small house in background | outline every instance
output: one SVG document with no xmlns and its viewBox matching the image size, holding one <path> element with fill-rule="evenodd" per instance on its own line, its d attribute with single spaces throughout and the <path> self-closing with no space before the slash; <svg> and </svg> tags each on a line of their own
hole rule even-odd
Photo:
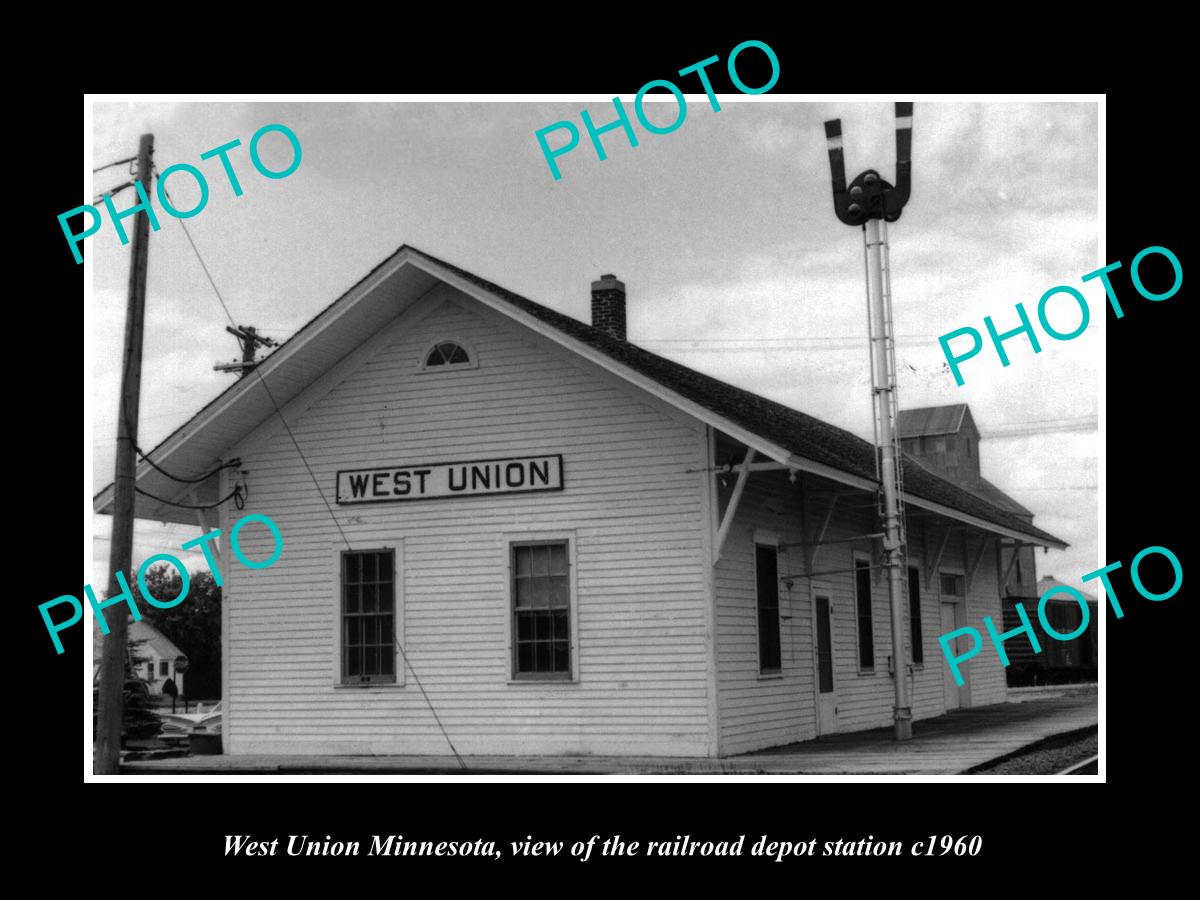
<svg viewBox="0 0 1200 900">
<path fill-rule="evenodd" d="M 154 695 L 162 694 L 163 685 L 172 678 L 180 694 L 184 695 L 184 673 L 176 671 L 175 660 L 184 654 L 172 641 L 146 621 L 130 621 L 128 627 L 128 644 L 133 662 L 131 669 L 133 677 L 146 682 L 150 693 Z M 92 623 L 93 651 L 93 678 L 95 679 L 100 663 L 104 637 L 94 617 Z"/>
</svg>

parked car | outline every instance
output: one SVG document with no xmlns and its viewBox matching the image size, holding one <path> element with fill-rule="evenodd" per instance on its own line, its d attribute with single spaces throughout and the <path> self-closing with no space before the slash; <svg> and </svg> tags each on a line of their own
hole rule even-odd
<svg viewBox="0 0 1200 900">
<path fill-rule="evenodd" d="M 221 734 L 221 703 L 217 702 L 210 710 L 200 713 L 172 713 L 159 710 L 155 712 L 162 721 L 163 727 L 159 738 L 166 741 L 187 741 L 192 734 Z"/>
</svg>

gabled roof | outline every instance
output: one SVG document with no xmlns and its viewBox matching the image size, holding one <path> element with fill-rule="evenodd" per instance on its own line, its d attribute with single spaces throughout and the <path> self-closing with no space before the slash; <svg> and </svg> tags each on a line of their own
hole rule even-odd
<svg viewBox="0 0 1200 900">
<path fill-rule="evenodd" d="M 899 410 L 897 421 L 897 430 L 901 439 L 926 436 L 957 434 L 969 413 L 967 404 L 952 404 L 950 405 Z"/>
<path fill-rule="evenodd" d="M 777 461 L 868 490 L 876 488 L 874 445 L 843 429 L 681 365 L 519 295 L 405 244 L 278 348 L 257 368 L 264 378 L 247 377 L 234 384 L 151 452 L 152 458 L 176 474 L 196 476 L 210 468 L 245 435 L 289 401 L 413 301 L 443 281 L 645 389 Z M 997 506 L 933 474 L 906 457 L 904 468 L 906 502 L 1034 543 L 1065 548 L 1065 542 Z M 138 495 L 139 516 L 187 522 L 166 505 L 153 503 Z M 158 483 L 164 491 L 178 490 L 143 462 L 138 467 L 138 483 Z M 111 485 L 96 496 L 95 510 L 105 513 L 111 505 Z M 262 379 L 270 380 L 271 396 L 262 391 Z"/>
<path fill-rule="evenodd" d="M 132 647 L 137 640 L 145 643 L 136 650 L 152 649 L 160 659 L 174 660 L 178 656 L 184 655 L 176 645 L 156 628 L 143 620 L 128 622 L 127 646 Z M 105 637 L 100 630 L 98 621 L 92 616 L 92 632 L 94 665 L 98 665 L 101 658 L 103 642 Z"/>
</svg>

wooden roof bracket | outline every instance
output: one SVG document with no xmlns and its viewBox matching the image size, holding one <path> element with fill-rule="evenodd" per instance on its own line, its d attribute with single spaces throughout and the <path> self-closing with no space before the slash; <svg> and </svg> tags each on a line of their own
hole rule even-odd
<svg viewBox="0 0 1200 900">
<path fill-rule="evenodd" d="M 755 452 L 754 448 L 747 448 L 747 452 L 742 464 L 738 470 L 738 477 L 723 517 L 720 523 L 714 543 L 713 560 L 714 565 L 720 560 L 724 544 L 736 515 L 751 469 L 751 465 Z"/>
<path fill-rule="evenodd" d="M 990 533 L 984 532 L 981 541 L 978 551 L 968 566 L 965 581 L 965 590 L 969 594 L 972 584 L 980 566 L 991 537 Z M 964 534 L 964 560 L 969 559 L 966 553 L 967 547 L 967 539 Z"/>
<path fill-rule="evenodd" d="M 927 590 L 931 588 L 934 574 L 937 570 L 944 556 L 944 554 L 952 529 L 947 527 L 943 532 L 936 551 L 932 557 L 926 557 L 925 576 Z M 926 548 L 929 549 L 930 545 L 926 543 Z"/>
</svg>

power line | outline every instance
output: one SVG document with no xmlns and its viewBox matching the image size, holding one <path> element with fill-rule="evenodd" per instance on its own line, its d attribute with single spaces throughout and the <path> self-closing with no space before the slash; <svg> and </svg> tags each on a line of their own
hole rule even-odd
<svg viewBox="0 0 1200 900">
<path fill-rule="evenodd" d="M 208 479 L 211 475 L 216 474 L 226 468 L 236 468 L 241 462 L 236 459 L 218 466 L 207 473 L 195 478 L 187 478 L 174 475 L 164 469 L 152 460 L 140 447 L 135 444 L 135 449 L 145 462 L 149 463 L 153 468 L 174 481 L 191 484 L 200 483 Z"/>
<path fill-rule="evenodd" d="M 700 349 L 710 346 L 719 348 L 729 345 L 742 345 L 755 349 L 773 349 L 781 345 L 826 345 L 835 343 L 857 345 L 870 343 L 867 335 L 849 334 L 834 334 L 832 335 L 818 335 L 775 337 L 713 338 L 691 338 L 659 339 L 649 338 L 636 343 L 650 345 L 687 345 L 686 349 Z M 894 340 L 898 343 L 934 342 L 935 347 L 939 335 L 897 335 Z M 1097 326 L 1088 326 L 1089 331 Z"/>
<path fill-rule="evenodd" d="M 1096 413 L 1071 416 L 1062 416 L 1040 419 L 1033 419 L 1023 420 L 1025 424 L 1034 424 L 1057 423 L 1071 421 L 1085 421 L 1096 422 L 1098 419 Z"/>
<path fill-rule="evenodd" d="M 455 747 L 439 717 L 415 670 L 409 661 L 406 654 L 397 637 L 394 634 L 394 644 L 399 651 L 406 666 L 411 673 L 437 724 L 462 769 L 466 770 L 468 767 Z"/>
<path fill-rule="evenodd" d="M 1047 492 L 1070 491 L 1091 491 L 1098 490 L 1098 486 L 1093 485 L 1091 486 L 1071 486 L 1049 487 L 1021 487 L 1011 488 L 1015 492 Z"/>
<path fill-rule="evenodd" d="M 111 196 L 116 194 L 129 187 L 133 186 L 136 180 L 130 180 L 123 183 L 110 190 L 103 192 L 92 199 L 92 205 L 95 205 L 102 201 L 105 196 Z"/>
<path fill-rule="evenodd" d="M 1030 436 L 1063 432 L 1090 432 L 1098 430 L 1096 425 L 1080 424 L 1076 425 L 1065 425 L 1040 428 L 1016 429 L 989 432 L 982 435 L 982 439 Z"/>
<path fill-rule="evenodd" d="M 91 171 L 94 173 L 104 169 L 127 163 L 133 162 L 137 159 L 136 155 L 131 157 L 113 162 L 109 164 L 95 168 Z"/>
<path fill-rule="evenodd" d="M 136 492 L 161 503 L 186 509 L 199 510 L 215 509 L 232 498 L 240 511 L 244 506 L 244 496 L 241 490 L 241 486 L 237 485 L 227 496 L 211 504 L 189 504 L 168 500 L 158 496 L 141 488 L 135 488 Z"/>
</svg>

